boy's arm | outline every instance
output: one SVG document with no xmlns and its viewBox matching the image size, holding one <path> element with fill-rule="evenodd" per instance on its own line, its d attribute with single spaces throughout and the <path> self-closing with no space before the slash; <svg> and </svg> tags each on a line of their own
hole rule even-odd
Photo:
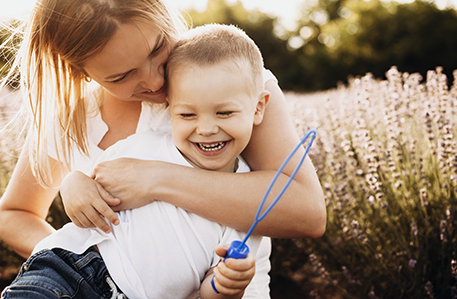
<svg viewBox="0 0 457 299">
<path fill-rule="evenodd" d="M 250 254 L 244 259 L 234 259 L 230 258 L 224 261 L 219 262 L 219 264 L 208 271 L 201 285 L 200 292 L 200 298 L 205 299 L 218 299 L 222 298 L 227 299 L 238 299 L 243 297 L 245 290 L 254 276 L 255 272 L 255 257 L 251 254 Z M 228 244 L 224 247 L 220 246 L 216 247 L 216 253 L 221 256 L 225 256 L 227 250 L 229 246 Z M 211 283 L 214 275 L 214 284 L 219 293 L 218 295 L 214 290 Z"/>
<path fill-rule="evenodd" d="M 106 202 L 116 204 L 119 200 L 114 198 L 106 191 L 94 180 L 80 171 L 71 171 L 63 180 L 60 189 L 61 195 L 65 210 L 67 214 L 75 225 L 79 227 L 98 227 L 106 233 L 110 233 L 111 229 L 104 219 L 103 215 L 112 223 L 117 226 L 119 219 L 112 209 L 106 206 Z"/>
</svg>

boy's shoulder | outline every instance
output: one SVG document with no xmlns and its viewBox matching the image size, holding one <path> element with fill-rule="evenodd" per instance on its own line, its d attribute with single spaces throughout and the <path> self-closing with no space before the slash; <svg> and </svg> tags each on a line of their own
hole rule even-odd
<svg viewBox="0 0 457 299">
<path fill-rule="evenodd" d="M 98 162 L 121 158 L 152 159 L 158 159 L 164 155 L 162 154 L 169 152 L 172 144 L 171 132 L 159 131 L 151 129 L 147 129 L 143 131 L 132 135 L 125 139 L 121 140 L 106 150 L 100 158 Z"/>
<path fill-rule="evenodd" d="M 240 156 L 238 156 L 238 166 L 236 170 L 236 173 L 241 173 L 250 172 L 251 170 L 249 166 L 245 160 Z"/>
<path fill-rule="evenodd" d="M 167 131 L 159 131 L 149 128 L 134 134 L 116 143 L 113 147 L 126 148 L 153 145 L 157 145 L 165 141 L 169 138 L 171 138 L 171 133 Z"/>
</svg>

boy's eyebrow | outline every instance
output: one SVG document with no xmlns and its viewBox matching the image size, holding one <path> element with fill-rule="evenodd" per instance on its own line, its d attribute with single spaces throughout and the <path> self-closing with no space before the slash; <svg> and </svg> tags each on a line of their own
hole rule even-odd
<svg viewBox="0 0 457 299">
<path fill-rule="evenodd" d="M 133 71 L 135 70 L 133 69 L 130 70 L 125 72 L 124 72 L 107 76 L 104 80 L 108 80 L 109 81 L 111 79 L 115 79 L 115 78 L 127 75 Z M 158 35 L 154 46 L 152 51 L 151 52 L 155 51 L 155 50 L 161 42 L 163 38 L 163 33 L 162 33 Z M 149 52 L 148 57 L 150 54 Z"/>
<path fill-rule="evenodd" d="M 186 103 L 175 103 L 177 104 L 173 104 L 173 107 L 181 107 L 188 108 L 193 106 Z"/>
</svg>

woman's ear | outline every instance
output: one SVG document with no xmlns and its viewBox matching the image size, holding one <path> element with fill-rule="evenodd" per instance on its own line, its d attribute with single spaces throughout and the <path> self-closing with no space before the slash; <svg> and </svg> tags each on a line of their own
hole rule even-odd
<svg viewBox="0 0 457 299">
<path fill-rule="evenodd" d="M 258 125 L 262 122 L 265 111 L 267 105 L 269 100 L 270 94 L 268 91 L 264 91 L 259 97 L 259 99 L 256 105 L 256 108 L 254 116 L 254 125 Z"/>
</svg>

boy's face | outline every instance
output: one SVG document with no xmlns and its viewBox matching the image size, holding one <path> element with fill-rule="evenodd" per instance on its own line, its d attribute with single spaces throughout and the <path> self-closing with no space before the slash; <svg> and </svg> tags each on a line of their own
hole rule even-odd
<svg viewBox="0 0 457 299">
<path fill-rule="evenodd" d="M 236 158 L 244 149 L 247 145 L 251 136 L 253 125 L 260 124 L 268 96 L 264 94 L 259 98 L 251 98 L 246 87 L 247 83 L 240 79 L 240 75 L 228 71 L 221 64 L 204 70 L 186 70 L 172 75 L 169 81 L 168 101 L 172 118 L 172 136 L 176 146 L 194 167 L 210 170 L 233 172 Z"/>
</svg>

